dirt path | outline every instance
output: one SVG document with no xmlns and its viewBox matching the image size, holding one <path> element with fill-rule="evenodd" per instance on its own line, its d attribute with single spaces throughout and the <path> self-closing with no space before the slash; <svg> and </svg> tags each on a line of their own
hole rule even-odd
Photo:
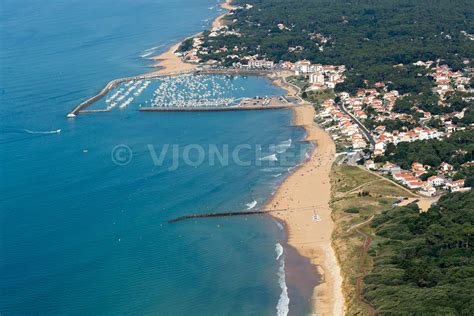
<svg viewBox="0 0 474 316">
<path fill-rule="evenodd" d="M 363 222 L 353 225 L 346 231 L 349 232 L 354 229 L 356 233 L 357 233 L 364 238 L 364 241 L 361 250 L 360 257 L 358 265 L 358 275 L 356 281 L 356 299 L 358 303 L 365 306 L 369 312 L 368 315 L 371 316 L 376 314 L 374 308 L 362 299 L 362 295 L 361 294 L 363 285 L 363 281 L 366 275 L 367 275 L 366 262 L 367 257 L 369 248 L 372 242 L 372 237 L 360 230 L 360 228 L 370 223 L 374 219 L 375 215 L 372 215 L 370 218 Z"/>
</svg>

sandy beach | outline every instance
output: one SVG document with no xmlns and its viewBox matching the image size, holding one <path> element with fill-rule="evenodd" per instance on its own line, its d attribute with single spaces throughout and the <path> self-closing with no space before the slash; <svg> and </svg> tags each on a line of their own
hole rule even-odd
<svg viewBox="0 0 474 316">
<path fill-rule="evenodd" d="M 329 135 L 313 123 L 314 109 L 311 105 L 306 105 L 295 108 L 295 124 L 306 128 L 308 140 L 314 141 L 317 147 L 313 152 L 309 160 L 284 181 L 267 206 L 267 209 L 289 209 L 288 211 L 271 214 L 285 223 L 288 233 L 288 243 L 292 246 L 303 256 L 309 258 L 312 264 L 316 266 L 322 277 L 322 283 L 315 288 L 312 301 L 313 315 L 343 315 L 345 307 L 344 298 L 342 292 L 342 280 L 340 269 L 333 249 L 331 245 L 331 237 L 334 225 L 331 218 L 331 210 L 329 206 L 331 188 L 329 176 L 335 153 L 335 146 Z M 312 219 L 314 214 L 320 215 L 321 221 L 317 222 Z"/>
<path fill-rule="evenodd" d="M 343 315 L 345 307 L 344 298 L 342 292 L 342 279 L 339 266 L 333 249 L 331 245 L 331 237 L 333 226 L 329 204 L 331 191 L 329 175 L 335 154 L 335 145 L 329 135 L 323 130 L 318 128 L 313 122 L 314 108 L 310 104 L 294 108 L 294 123 L 305 128 L 307 135 L 307 140 L 315 143 L 317 147 L 313 152 L 309 160 L 284 181 L 268 204 L 266 209 L 291 209 L 286 212 L 275 213 L 272 215 L 285 223 L 288 234 L 288 242 L 301 255 L 309 259 L 311 263 L 318 269 L 322 282 L 314 289 L 311 307 L 314 315 Z M 175 53 L 181 42 L 174 45 L 166 52 L 158 56 L 150 58 L 158 62 L 152 66 L 161 68 L 151 74 L 164 75 L 172 75 L 191 71 L 196 69 L 196 65 L 183 62 Z M 298 91 L 293 86 L 286 84 L 280 76 L 279 78 L 274 78 L 274 84 L 288 91 L 288 95 L 298 95 Z M 214 20 L 212 27 L 217 28 L 223 25 L 223 19 L 227 13 L 223 13 Z M 223 9 L 232 10 L 231 0 L 227 0 L 220 5 Z M 315 212 L 321 216 L 322 220 L 318 222 L 312 220 Z M 305 209 L 301 207 L 311 207 Z"/>
<path fill-rule="evenodd" d="M 219 16 L 214 20 L 212 24 L 212 28 L 217 28 L 223 26 L 223 19 L 227 14 L 227 12 Z M 229 11 L 235 8 L 231 5 L 232 1 L 233 0 L 226 0 L 226 1 L 220 4 L 221 8 Z"/>
<path fill-rule="evenodd" d="M 149 75 L 173 75 L 188 72 L 196 69 L 197 65 L 184 62 L 181 58 L 174 54 L 182 43 L 180 42 L 172 46 L 165 52 L 158 56 L 149 58 L 157 62 L 151 66 L 159 68 L 159 70 L 154 71 Z"/>
<path fill-rule="evenodd" d="M 184 62 L 180 57 L 175 54 L 175 53 L 181 44 L 184 40 L 177 43 L 172 46 L 165 52 L 158 56 L 152 57 L 150 59 L 156 62 L 151 66 L 159 68 L 159 70 L 153 71 L 148 75 L 174 75 L 182 73 L 186 73 L 195 70 L 197 67 L 197 65 Z M 226 12 L 215 19 L 212 24 L 212 28 L 216 28 L 223 25 L 223 19 L 228 12 Z M 228 10 L 234 9 L 231 4 L 232 0 L 227 0 L 220 4 L 221 8 Z M 197 33 L 190 37 L 195 37 L 201 33 Z"/>
</svg>

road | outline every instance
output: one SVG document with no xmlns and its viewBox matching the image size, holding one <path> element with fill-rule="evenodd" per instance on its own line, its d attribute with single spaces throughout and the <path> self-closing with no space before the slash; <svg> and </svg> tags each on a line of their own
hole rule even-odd
<svg viewBox="0 0 474 316">
<path fill-rule="evenodd" d="M 375 146 L 375 141 L 370 132 L 361 122 L 346 109 L 342 102 L 338 102 L 337 106 L 338 106 L 340 110 L 351 117 L 354 122 L 358 125 L 365 137 L 369 142 L 370 143 L 372 148 L 376 147 Z"/>
</svg>

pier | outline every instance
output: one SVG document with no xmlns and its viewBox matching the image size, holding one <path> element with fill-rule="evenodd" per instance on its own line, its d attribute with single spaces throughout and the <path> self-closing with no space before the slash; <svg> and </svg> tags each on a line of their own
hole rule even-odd
<svg viewBox="0 0 474 316">
<path fill-rule="evenodd" d="M 296 105 L 286 104 L 288 105 L 282 105 L 260 106 L 243 106 L 239 105 L 235 106 L 219 107 L 145 107 L 139 108 L 139 111 L 148 112 L 211 112 L 228 111 L 259 110 L 286 109 L 298 106 Z"/>
<path fill-rule="evenodd" d="M 194 72 L 197 74 L 212 75 L 238 75 L 261 76 L 268 76 L 273 75 L 276 73 L 272 70 L 261 70 L 247 69 L 227 68 L 223 69 L 209 68 L 198 69 Z"/>
</svg>

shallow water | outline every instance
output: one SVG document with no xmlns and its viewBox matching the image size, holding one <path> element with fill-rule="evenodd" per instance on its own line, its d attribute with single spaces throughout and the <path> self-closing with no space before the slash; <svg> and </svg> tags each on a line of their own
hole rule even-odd
<svg viewBox="0 0 474 316">
<path fill-rule="evenodd" d="M 95 93 L 110 79 L 144 73 L 148 62 L 141 57 L 152 51 L 157 53 L 175 40 L 207 27 L 203 21 L 218 14 L 217 9 L 210 10 L 217 2 L 207 0 L 71 1 L 3 0 L 0 5 L 1 80 L 0 95 L 0 312 L 7 314 L 55 314 L 59 313 L 80 314 L 154 313 L 169 314 L 275 314 L 282 292 L 279 274 L 282 259 L 276 260 L 275 245 L 285 238 L 284 231 L 268 217 L 216 218 L 168 224 L 167 220 L 186 214 L 247 209 L 249 202 L 259 209 L 292 167 L 304 159 L 303 145 L 295 142 L 304 138 L 304 132 L 291 126 L 291 113 L 286 110 L 261 112 L 207 113 L 140 113 L 134 105 L 107 113 L 82 115 L 71 121 L 64 117 L 74 106 Z M 230 80 L 237 88 L 233 96 L 276 95 L 283 93 L 265 79 L 237 77 Z M 210 145 L 222 151 L 226 148 L 231 152 L 244 143 L 251 149 L 241 151 L 241 157 L 251 162 L 249 167 L 230 159 L 229 163 L 211 163 L 208 149 Z M 167 146 L 171 146 L 158 164 L 156 158 Z M 196 147 L 205 149 L 204 161 L 198 165 L 200 151 Z M 295 290 L 293 302 L 304 301 Z M 281 165 L 282 156 L 288 157 L 289 164 Z M 277 162 L 263 158 L 276 154 Z M 177 148 L 179 155 L 173 155 L 172 148 Z"/>
</svg>

